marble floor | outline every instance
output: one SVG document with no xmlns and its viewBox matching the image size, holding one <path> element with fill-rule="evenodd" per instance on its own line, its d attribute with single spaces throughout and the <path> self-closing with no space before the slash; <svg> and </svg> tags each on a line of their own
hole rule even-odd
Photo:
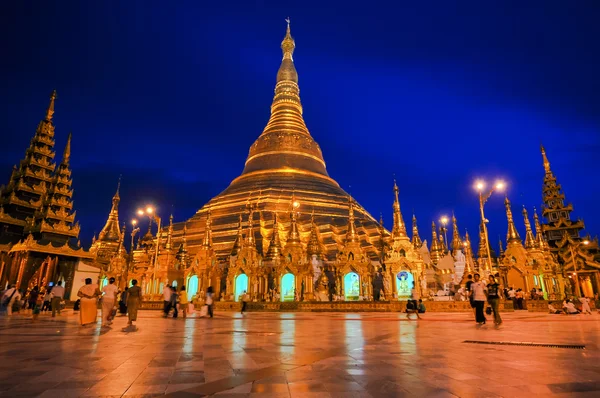
<svg viewBox="0 0 600 398">
<path fill-rule="evenodd" d="M 389 313 L 354 314 L 331 313 L 219 313 L 213 318 L 164 319 L 158 311 L 140 311 L 137 332 L 123 333 L 126 318 L 118 316 L 110 330 L 96 325 L 82 328 L 77 325 L 77 315 L 69 312 L 53 319 L 44 314 L 35 322 L 24 316 L 0 317 L 0 395 L 10 397 L 24 396 L 55 397 L 145 397 L 158 396 L 183 397 L 214 396 L 221 397 L 399 397 L 406 396 L 465 397 L 600 396 L 600 314 L 575 316 L 520 313 L 503 314 L 505 322 L 498 330 L 490 323 L 479 328 L 466 313 L 427 313 L 419 320 L 407 320 L 405 314 Z M 493 342 L 529 342 L 545 344 L 585 345 L 585 349 L 465 343 L 466 340 Z"/>
</svg>

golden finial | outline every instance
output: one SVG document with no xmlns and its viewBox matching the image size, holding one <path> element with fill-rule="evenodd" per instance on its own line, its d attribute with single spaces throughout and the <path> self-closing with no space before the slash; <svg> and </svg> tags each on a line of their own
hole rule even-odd
<svg viewBox="0 0 600 398">
<path fill-rule="evenodd" d="M 68 164 L 70 159 L 71 149 L 71 143 L 72 133 L 70 132 L 68 136 L 66 145 L 64 151 L 63 155 L 63 159 L 62 161 L 64 164 Z"/>
<path fill-rule="evenodd" d="M 116 200 L 120 200 L 120 188 L 122 175 L 120 175 L 118 181 L 118 183 L 116 191 L 114 196 L 113 197 L 113 203 Z"/>
<path fill-rule="evenodd" d="M 293 60 L 292 56 L 295 48 L 295 42 L 291 35 L 290 23 L 290 19 L 289 17 L 284 20 L 288 23 L 287 24 L 286 34 L 283 41 L 282 40 L 281 46 L 283 53 L 283 59 L 288 59 Z"/>
<path fill-rule="evenodd" d="M 54 106 L 55 100 L 57 97 L 57 93 L 54 89 L 50 97 L 50 102 L 47 111 L 45 120 L 49 122 L 51 121 L 54 113 Z"/>
<path fill-rule="evenodd" d="M 536 246 L 536 242 L 533 233 L 530 222 L 528 217 L 528 213 L 524 205 L 523 208 L 522 213 L 524 218 L 524 222 L 526 229 L 525 247 L 529 249 L 533 248 Z"/>
<path fill-rule="evenodd" d="M 542 157 L 543 157 L 543 162 L 544 168 L 546 173 L 551 173 L 550 164 L 550 163 L 547 157 L 545 149 L 543 145 L 540 145 Z"/>
<path fill-rule="evenodd" d="M 505 200 L 505 205 L 508 224 L 507 239 L 507 245 L 511 243 L 521 243 L 521 239 L 515 226 L 511 209 L 511 205 L 510 201 L 506 195 Z"/>
</svg>

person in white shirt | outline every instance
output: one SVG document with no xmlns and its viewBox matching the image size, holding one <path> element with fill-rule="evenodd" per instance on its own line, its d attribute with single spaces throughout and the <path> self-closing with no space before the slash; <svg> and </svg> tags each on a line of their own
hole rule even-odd
<svg viewBox="0 0 600 398">
<path fill-rule="evenodd" d="M 7 313 L 8 317 L 12 315 L 12 309 L 15 302 L 15 301 L 20 299 L 21 298 L 21 294 L 20 293 L 16 287 L 12 287 L 9 285 L 8 289 L 5 291 L 2 297 L 1 302 L 2 300 L 2 305 L 5 306 Z"/>
<path fill-rule="evenodd" d="M 116 278 L 112 277 L 109 280 L 109 284 L 103 287 L 102 292 L 103 292 L 102 301 L 102 326 L 107 326 L 112 324 L 112 320 L 108 320 L 115 305 L 116 299 L 119 289 L 114 283 Z"/>
<path fill-rule="evenodd" d="M 480 325 L 486 323 L 486 319 L 484 313 L 484 309 L 486 298 L 486 294 L 487 288 L 484 283 L 480 280 L 480 276 L 477 272 L 474 276 L 474 281 L 470 287 L 476 314 L 476 323 Z"/>
<path fill-rule="evenodd" d="M 56 285 L 51 289 L 52 295 L 51 303 L 52 313 L 52 318 L 53 316 L 54 318 L 57 311 L 60 316 L 60 312 L 61 310 L 60 305 L 63 299 L 64 293 L 64 287 L 62 287 L 62 282 L 60 281 L 56 283 Z"/>
<path fill-rule="evenodd" d="M 590 300 L 588 299 L 590 298 L 584 297 L 579 298 L 579 299 L 582 305 L 582 313 L 591 315 L 592 314 L 590 305 L 589 304 Z"/>
</svg>

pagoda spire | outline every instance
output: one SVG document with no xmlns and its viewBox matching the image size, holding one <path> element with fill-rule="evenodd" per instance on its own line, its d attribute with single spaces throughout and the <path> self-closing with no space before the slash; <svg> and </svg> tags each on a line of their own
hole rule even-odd
<svg viewBox="0 0 600 398">
<path fill-rule="evenodd" d="M 255 239 L 253 225 L 254 208 L 250 205 L 249 206 L 248 227 L 246 239 L 246 244 L 251 247 L 255 247 Z"/>
<path fill-rule="evenodd" d="M 182 242 L 179 247 L 178 251 L 175 256 L 181 265 L 182 263 L 184 270 L 187 264 L 187 253 L 188 255 L 187 246 L 187 223 L 184 223 L 183 233 L 182 238 Z"/>
<path fill-rule="evenodd" d="M 413 214 L 412 219 L 412 243 L 414 248 L 416 249 L 420 249 L 423 243 L 419 235 L 416 216 L 417 215 Z"/>
<path fill-rule="evenodd" d="M 430 254 L 432 262 L 435 264 L 439 261 L 442 256 L 442 248 L 440 247 L 440 243 L 437 234 L 437 227 L 434 221 L 432 221 L 432 241 L 430 250 Z"/>
<path fill-rule="evenodd" d="M 459 233 L 457 224 L 457 220 L 454 214 L 454 212 L 452 216 L 453 228 L 453 233 L 452 248 L 453 254 L 455 257 L 458 251 L 459 250 L 463 251 L 464 249 L 462 240 Z"/>
<path fill-rule="evenodd" d="M 356 229 L 355 224 L 354 209 L 354 205 L 352 197 L 348 196 L 349 215 L 348 220 L 348 226 L 345 243 L 355 243 L 359 242 L 359 238 Z"/>
<path fill-rule="evenodd" d="M 67 143 L 66 143 L 61 164 L 67 165 L 68 167 L 69 163 L 71 154 L 71 145 L 72 133 L 70 132 L 67 139 Z"/>
<path fill-rule="evenodd" d="M 393 222 L 392 237 L 395 239 L 400 238 L 404 239 L 408 239 L 406 229 L 400 208 L 399 197 L 399 189 L 394 178 L 394 195 L 395 195 L 393 207 Z"/>
<path fill-rule="evenodd" d="M 531 226 L 530 221 L 528 217 L 528 213 L 524 205 L 523 208 L 522 213 L 524 218 L 524 222 L 526 229 L 525 248 L 530 249 L 532 249 L 536 247 L 536 243 L 533 232 Z"/>
<path fill-rule="evenodd" d="M 474 261 L 472 247 L 470 237 L 468 231 L 469 230 L 465 230 L 465 236 L 464 243 L 466 262 L 466 268 L 465 273 L 469 273 L 473 271 L 474 267 Z"/>
<path fill-rule="evenodd" d="M 119 220 L 118 208 L 120 201 L 120 192 L 121 176 L 119 178 L 116 191 L 112 199 L 112 206 L 107 220 L 99 235 L 98 241 L 103 242 L 118 242 L 122 239 L 122 234 L 120 229 Z"/>
<path fill-rule="evenodd" d="M 273 230 L 271 240 L 269 244 L 268 250 L 265 258 L 268 260 L 274 260 L 282 255 L 282 247 L 280 239 L 279 230 L 279 226 L 277 216 L 277 212 L 273 212 Z"/>
<path fill-rule="evenodd" d="M 50 122 L 51 122 L 53 117 L 54 111 L 54 104 L 57 97 L 57 93 L 56 90 L 53 90 L 52 95 L 51 93 L 49 105 L 46 112 L 45 121 Z"/>
<path fill-rule="evenodd" d="M 511 209 L 511 205 L 510 201 L 507 195 L 504 200 L 506 212 L 508 224 L 507 239 L 507 245 L 514 243 L 521 244 L 521 239 L 515 226 Z"/>
<path fill-rule="evenodd" d="M 212 237 L 212 227 L 211 212 L 210 207 L 207 212 L 207 215 L 205 227 L 205 232 L 202 247 L 207 250 L 211 249 L 213 244 Z"/>
<path fill-rule="evenodd" d="M 581 231 L 585 228 L 584 223 L 581 219 L 575 220 L 571 219 L 571 214 L 573 210 L 573 205 L 569 203 L 565 204 L 565 195 L 562 190 L 562 186 L 558 183 L 556 178 L 550 168 L 550 163 L 546 154 L 545 148 L 541 145 L 541 151 L 545 173 L 543 183 L 543 200 L 542 215 L 548 222 L 543 225 L 543 233 L 549 242 L 548 246 L 553 252 L 557 253 L 559 249 L 559 244 L 566 232 L 572 239 L 579 239 Z"/>
<path fill-rule="evenodd" d="M 499 235 L 499 257 L 502 257 L 504 254 L 503 243 Z"/>
<path fill-rule="evenodd" d="M 239 217 L 238 227 L 236 239 L 232 248 L 231 256 L 232 255 L 233 256 L 237 255 L 240 250 L 243 246 L 244 241 L 243 234 L 243 221 L 242 214 L 240 214 Z"/>
<path fill-rule="evenodd" d="M 169 217 L 169 224 L 167 232 L 167 239 L 165 245 L 165 249 L 167 250 L 171 250 L 172 248 L 172 244 L 173 224 L 173 214 L 171 213 Z"/>
<path fill-rule="evenodd" d="M 536 239 L 536 247 L 540 248 L 540 249 L 544 250 L 548 249 L 548 244 L 543 234 L 543 230 L 542 230 L 537 212 L 534 206 L 534 223 Z"/>
</svg>

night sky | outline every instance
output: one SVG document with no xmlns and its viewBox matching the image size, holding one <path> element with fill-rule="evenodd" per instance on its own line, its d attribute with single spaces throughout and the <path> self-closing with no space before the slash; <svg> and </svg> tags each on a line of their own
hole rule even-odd
<svg viewBox="0 0 600 398">
<path fill-rule="evenodd" d="M 296 45 L 295 58 L 307 127 L 322 149 L 329 173 L 377 219 L 382 211 L 387 228 L 391 228 L 394 173 L 400 187 L 401 207 L 407 224 L 415 211 L 422 238 L 431 239 L 430 222 L 455 211 L 461 230 L 468 228 L 476 246 L 479 202 L 472 186 L 476 177 L 506 179 L 518 229 L 524 238 L 521 205 L 541 207 L 543 167 L 538 145 L 544 143 L 554 172 L 576 210 L 573 216 L 583 218 L 592 237 L 600 232 L 598 171 L 600 167 L 600 1 L 559 1 L 527 2 L 365 2 L 333 1 L 299 2 L 109 1 L 1 2 L 0 22 L 2 94 L 0 98 L 1 131 L 0 184 L 7 184 L 12 166 L 20 161 L 46 108 L 51 90 L 58 90 L 55 118 L 58 159 L 69 131 L 73 131 L 72 162 L 77 218 L 82 224 L 81 240 L 86 247 L 105 222 L 120 173 L 122 177 L 120 220 L 129 222 L 137 206 L 153 202 L 165 219 L 172 210 L 176 221 L 184 221 L 241 173 L 248 150 L 267 123 L 285 30 L 284 18 L 290 16 Z M 502 195 L 494 195 L 486 206 L 492 244 L 507 235 Z"/>
</svg>

